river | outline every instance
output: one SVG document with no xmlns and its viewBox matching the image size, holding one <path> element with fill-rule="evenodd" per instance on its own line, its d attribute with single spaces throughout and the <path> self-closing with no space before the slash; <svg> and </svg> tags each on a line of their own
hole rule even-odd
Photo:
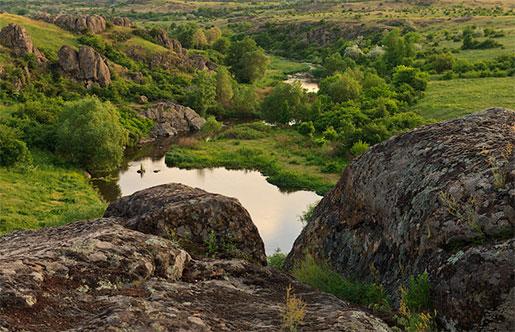
<svg viewBox="0 0 515 332">
<path fill-rule="evenodd" d="M 257 171 L 237 170 L 230 170 L 223 168 L 197 169 L 191 170 L 167 167 L 164 156 L 169 147 L 169 143 L 152 145 L 127 154 L 128 158 L 120 170 L 109 180 L 95 183 L 103 196 L 108 201 L 112 201 L 140 190 L 162 184 L 171 183 L 181 183 L 186 185 L 203 189 L 210 192 L 237 198 L 250 214 L 265 244 L 266 254 L 271 254 L 278 248 L 287 254 L 290 250 L 293 243 L 302 230 L 302 224 L 299 220 L 299 216 L 312 204 L 317 202 L 322 198 L 315 193 L 307 191 L 283 192 L 273 185 L 267 182 L 265 177 Z M 142 165 L 145 170 L 143 174 L 138 173 Z"/>
<path fill-rule="evenodd" d="M 317 81 L 307 72 L 302 72 L 294 74 L 288 76 L 287 80 L 283 81 L 290 84 L 296 82 L 294 81 L 298 81 L 302 84 L 301 85 L 307 92 L 316 93 L 319 91 L 319 85 Z"/>
</svg>

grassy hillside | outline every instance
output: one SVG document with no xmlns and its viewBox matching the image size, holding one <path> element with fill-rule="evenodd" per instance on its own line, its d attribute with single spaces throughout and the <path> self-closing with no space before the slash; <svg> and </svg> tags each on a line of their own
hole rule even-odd
<svg viewBox="0 0 515 332">
<path fill-rule="evenodd" d="M 446 81 L 430 81 L 425 95 L 413 109 L 425 117 L 440 120 L 455 118 L 487 108 L 494 107 L 503 107 L 515 109 L 515 77 L 508 77 L 504 78 L 457 79 Z"/>
</svg>

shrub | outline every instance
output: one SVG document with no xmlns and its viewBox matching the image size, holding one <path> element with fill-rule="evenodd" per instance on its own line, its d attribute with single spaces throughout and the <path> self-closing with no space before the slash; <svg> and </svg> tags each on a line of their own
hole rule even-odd
<svg viewBox="0 0 515 332">
<path fill-rule="evenodd" d="M 274 87 L 272 91 L 264 100 L 261 107 L 263 119 L 270 123 L 279 124 L 287 124 L 293 120 L 301 120 L 307 112 L 307 96 L 299 81 L 292 84 L 284 83 L 280 82 Z"/>
<path fill-rule="evenodd" d="M 312 121 L 306 121 L 308 122 L 303 122 L 297 127 L 297 131 L 301 134 L 305 136 L 311 137 L 315 132 L 315 129 Z"/>
<path fill-rule="evenodd" d="M 123 156 L 123 149 L 128 140 L 126 130 L 121 126 L 119 113 L 111 103 L 102 103 L 97 97 L 88 97 L 81 100 L 66 103 L 60 117 L 59 126 L 57 129 L 57 150 L 65 159 L 84 167 L 89 170 L 101 172 L 113 170 L 121 163 Z"/>
<path fill-rule="evenodd" d="M 26 145 L 23 141 L 19 140 L 14 129 L 0 123 L 0 166 L 11 166 L 19 164 L 31 165 L 31 156 L 29 151 Z"/>
<path fill-rule="evenodd" d="M 402 65 L 397 67 L 396 66 L 393 76 L 393 81 L 394 85 L 399 86 L 403 84 L 407 84 L 417 91 L 424 91 L 427 86 L 428 77 L 427 73 L 421 72 L 419 69 Z"/>
<path fill-rule="evenodd" d="M 315 209 L 319 202 L 315 202 L 315 203 L 309 205 L 305 211 L 299 216 L 299 220 L 304 226 L 308 224 L 311 220 L 313 217 Z"/>
<path fill-rule="evenodd" d="M 216 120 L 217 119 L 213 116 L 208 116 L 208 117 L 205 123 L 201 129 L 201 133 L 209 135 L 214 134 L 218 132 L 222 127 L 222 123 Z"/>
<path fill-rule="evenodd" d="M 286 331 L 292 332 L 296 332 L 298 326 L 303 320 L 305 316 L 306 304 L 300 299 L 296 297 L 293 293 L 293 289 L 291 285 L 289 285 L 286 291 L 285 306 L 283 317 L 283 326 Z"/>
<path fill-rule="evenodd" d="M 350 150 L 351 154 L 354 156 L 358 156 L 366 152 L 369 148 L 369 144 L 360 140 L 353 144 Z"/>
<path fill-rule="evenodd" d="M 360 83 L 349 75 L 345 74 L 338 73 L 332 76 L 323 79 L 320 83 L 320 87 L 319 94 L 326 95 L 330 97 L 333 102 L 339 103 L 351 100 L 357 99 L 361 95 L 362 89 Z"/>
<path fill-rule="evenodd" d="M 433 321 L 436 315 L 436 312 L 431 313 L 430 287 L 427 272 L 424 273 L 417 276 L 410 276 L 410 277 L 407 289 L 401 285 L 400 292 L 401 297 L 400 302 L 399 315 L 397 318 L 398 323 L 408 332 L 430 331 L 433 325 Z"/>
<path fill-rule="evenodd" d="M 267 257 L 267 262 L 268 266 L 272 267 L 279 270 L 283 269 L 284 264 L 286 257 L 287 256 L 283 253 L 281 251 L 278 247 L 275 252 L 275 253 L 270 256 Z"/>
</svg>

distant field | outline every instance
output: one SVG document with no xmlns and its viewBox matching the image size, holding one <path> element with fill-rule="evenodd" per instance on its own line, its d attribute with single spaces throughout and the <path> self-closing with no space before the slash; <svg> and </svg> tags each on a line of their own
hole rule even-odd
<svg viewBox="0 0 515 332">
<path fill-rule="evenodd" d="M 425 96 L 413 109 L 425 117 L 441 120 L 456 118 L 466 114 L 475 112 L 492 107 L 502 107 L 515 109 L 515 77 L 509 77 L 505 78 L 489 78 L 467 79 L 458 79 L 447 81 L 430 81 Z"/>
</svg>

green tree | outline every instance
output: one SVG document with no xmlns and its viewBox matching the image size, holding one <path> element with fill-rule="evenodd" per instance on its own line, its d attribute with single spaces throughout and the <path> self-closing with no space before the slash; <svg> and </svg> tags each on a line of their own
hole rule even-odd
<svg viewBox="0 0 515 332">
<path fill-rule="evenodd" d="M 192 81 L 191 87 L 187 97 L 188 105 L 205 116 L 208 109 L 216 105 L 216 83 L 212 75 L 204 71 L 198 71 Z"/>
<path fill-rule="evenodd" d="M 239 82 L 248 83 L 254 82 L 264 76 L 269 63 L 269 60 L 262 48 L 258 47 L 255 41 L 249 37 L 245 37 L 243 40 L 235 42 L 230 46 L 226 60 L 227 64 L 231 67 L 231 70 Z"/>
<path fill-rule="evenodd" d="M 305 116 L 307 108 L 307 95 L 299 81 L 291 84 L 281 82 L 276 85 L 268 96 L 264 100 L 262 104 L 262 113 L 263 119 L 270 123 L 286 124 L 293 120 L 302 120 Z"/>
<path fill-rule="evenodd" d="M 423 91 L 427 88 L 428 74 L 421 71 L 417 68 L 402 65 L 397 67 L 396 66 L 393 76 L 393 81 L 394 85 L 398 87 L 403 84 L 407 84 L 417 91 Z"/>
<path fill-rule="evenodd" d="M 216 99 L 219 104 L 224 107 L 230 106 L 232 99 L 234 95 L 233 86 L 234 82 L 228 70 L 224 67 L 219 67 L 217 71 L 216 78 Z"/>
<path fill-rule="evenodd" d="M 200 29 L 195 30 L 191 38 L 191 46 L 194 48 L 201 49 L 207 46 L 208 44 L 208 40 L 204 32 L 204 30 L 199 28 Z"/>
<path fill-rule="evenodd" d="M 230 48 L 231 47 L 231 43 L 229 39 L 225 37 L 222 37 L 213 43 L 213 44 L 212 48 L 217 51 L 223 54 L 226 54 Z"/>
<path fill-rule="evenodd" d="M 95 97 L 88 97 L 81 100 L 66 103 L 60 116 L 59 123 L 57 130 L 57 152 L 66 159 L 87 169 L 93 171 L 109 171 L 114 169 L 121 163 L 123 156 L 123 151 L 128 139 L 126 130 L 122 126 L 120 122 L 120 115 L 114 106 L 110 102 L 104 103 Z"/>
<path fill-rule="evenodd" d="M 348 101 L 356 99 L 361 95 L 362 88 L 359 82 L 351 76 L 346 74 L 337 73 L 324 79 L 320 83 L 320 89 L 319 94 L 329 96 L 333 102 L 339 103 Z"/>
<path fill-rule="evenodd" d="M 0 166 L 11 166 L 22 163 L 26 165 L 31 163 L 31 158 L 30 153 L 25 143 L 18 138 L 15 130 L 5 125 L 0 124 Z"/>
<path fill-rule="evenodd" d="M 384 62 L 392 68 L 402 64 L 406 64 L 408 59 L 414 57 L 415 53 L 415 43 L 418 39 L 418 35 L 414 34 L 409 34 L 402 36 L 399 29 L 394 29 L 386 34 L 383 39 L 383 43 L 385 50 L 384 58 Z"/>
</svg>

